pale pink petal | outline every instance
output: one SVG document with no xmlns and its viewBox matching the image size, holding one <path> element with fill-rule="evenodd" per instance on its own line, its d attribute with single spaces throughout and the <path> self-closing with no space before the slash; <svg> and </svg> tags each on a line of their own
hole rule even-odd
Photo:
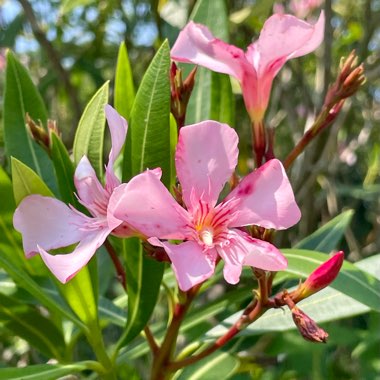
<svg viewBox="0 0 380 380">
<path fill-rule="evenodd" d="M 284 229 L 291 227 L 299 221 L 301 214 L 295 200 L 293 191 L 283 166 L 279 160 L 273 159 L 268 162 L 244 178 L 239 184 L 228 196 L 226 200 L 234 198 L 240 199 L 240 203 L 236 207 L 237 215 L 234 219 L 230 227 L 236 227 L 254 224 L 267 228 Z"/>
<path fill-rule="evenodd" d="M 270 17 L 265 23 L 258 40 L 255 44 L 256 48 L 252 51 L 247 53 L 247 57 L 253 64 L 260 77 L 270 72 L 273 79 L 286 60 L 304 55 L 314 50 L 320 45 L 323 40 L 324 32 L 324 14 L 322 11 L 318 21 L 314 26 L 291 15 L 286 15 L 276 14 Z M 253 54 L 251 52 L 256 52 L 259 54 L 259 59 Z"/>
<path fill-rule="evenodd" d="M 126 137 L 128 126 L 127 122 L 114 108 L 109 105 L 105 105 L 105 112 L 111 136 L 111 149 L 109 155 L 109 160 L 106 169 L 106 186 L 111 190 L 120 184 L 120 182 L 114 173 L 113 168 L 114 163 L 122 148 L 124 144 Z"/>
<path fill-rule="evenodd" d="M 78 165 L 75 171 L 74 180 L 78 195 L 82 204 L 91 212 L 93 216 L 103 216 L 107 215 L 107 207 L 109 195 L 98 179 L 94 169 L 86 156 L 83 156 Z"/>
<path fill-rule="evenodd" d="M 234 230 L 235 236 L 235 244 L 243 250 L 245 250 L 246 254 L 242 264 L 269 271 L 277 271 L 286 269 L 287 265 L 287 260 L 279 250 L 273 245 L 265 241 L 253 238 L 243 232 L 238 230 Z"/>
<path fill-rule="evenodd" d="M 39 195 L 30 195 L 23 199 L 23 200 L 17 208 L 14 214 L 13 221 L 14 227 L 22 234 L 24 250 L 27 257 L 31 257 L 38 252 L 37 244 L 38 245 L 48 250 L 64 247 L 79 242 L 87 233 L 80 228 L 86 221 L 87 217 L 79 213 L 74 211 L 62 202 L 56 199 Z"/>
<path fill-rule="evenodd" d="M 186 291 L 198 284 L 206 280 L 214 273 L 216 256 L 217 256 L 215 250 L 202 251 L 202 247 L 197 243 L 192 241 L 187 241 L 178 245 L 162 242 L 156 238 L 149 238 L 149 243 L 155 246 L 163 247 L 168 255 L 172 263 L 172 267 L 177 279 L 179 286 L 182 291 Z"/>
<path fill-rule="evenodd" d="M 110 200 L 113 215 L 118 219 L 125 221 L 133 228 L 148 237 L 157 237 L 165 239 L 183 239 L 187 236 L 188 226 L 190 222 L 188 212 L 177 203 L 163 184 L 159 180 L 156 172 L 147 171 L 135 176 L 128 184 L 123 184 L 115 189 Z"/>
<path fill-rule="evenodd" d="M 52 255 L 45 251 L 42 247 L 38 246 L 39 251 L 43 260 L 49 269 L 57 278 L 60 282 L 65 283 L 77 274 L 79 270 L 83 268 L 89 261 L 95 253 L 98 248 L 103 244 L 110 232 L 108 228 L 105 227 L 92 232 L 88 232 L 84 239 L 81 240 L 73 252 L 68 254 L 62 254 Z"/>
<path fill-rule="evenodd" d="M 214 37 L 207 27 L 190 21 L 180 33 L 171 51 L 171 58 L 176 61 L 196 64 L 207 68 L 214 71 L 231 75 L 241 80 L 244 70 L 250 70 L 243 51 L 235 46 L 228 44 Z"/>
<path fill-rule="evenodd" d="M 191 201 L 198 200 L 202 197 L 204 201 L 214 206 L 222 189 L 226 182 L 231 176 L 237 163 L 238 153 L 238 137 L 235 131 L 226 124 L 222 124 L 215 121 L 205 121 L 200 123 L 183 127 L 180 131 L 175 160 L 178 178 L 182 186 L 183 198 L 189 209 L 192 207 Z"/>
</svg>

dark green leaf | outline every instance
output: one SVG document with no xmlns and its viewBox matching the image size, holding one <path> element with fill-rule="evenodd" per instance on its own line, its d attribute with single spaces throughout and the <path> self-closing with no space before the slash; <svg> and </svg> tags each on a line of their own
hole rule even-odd
<svg viewBox="0 0 380 380">
<path fill-rule="evenodd" d="M 77 165 L 83 156 L 87 156 L 87 157 L 93 166 L 99 178 L 102 178 L 103 174 L 103 148 L 105 124 L 105 112 L 104 108 L 108 101 L 108 96 L 109 82 L 106 82 L 95 94 L 87 105 L 81 117 L 75 137 L 73 148 L 74 160 Z"/>
<path fill-rule="evenodd" d="M 74 167 L 66 148 L 60 138 L 56 134 L 52 133 L 52 138 L 51 153 L 52 159 L 56 174 L 61 198 L 64 202 L 72 205 L 78 207 L 79 203 L 76 198 L 74 194 L 76 190 L 74 184 Z"/>
<path fill-rule="evenodd" d="M 170 95 L 169 70 L 170 62 L 168 41 L 165 41 L 156 54 L 146 72 L 136 95 L 135 101 L 132 109 L 130 127 L 131 142 L 132 176 L 144 171 L 148 168 L 162 167 L 163 175 L 162 179 L 167 187 L 170 183 L 170 124 L 169 120 L 170 110 Z M 127 153 L 124 157 L 129 157 Z"/>
<path fill-rule="evenodd" d="M 62 359 L 65 345 L 62 332 L 49 319 L 45 317 L 35 308 L 0 293 L 0 321 L 6 328 L 27 341 L 45 355 L 60 360 Z"/>
<path fill-rule="evenodd" d="M 353 215 L 353 210 L 348 210 L 337 216 L 313 233 L 296 244 L 295 248 L 300 249 L 305 249 L 328 253 L 335 249 L 343 237 L 346 230 L 352 219 Z"/>
<path fill-rule="evenodd" d="M 128 316 L 126 328 L 120 343 L 126 344 L 136 337 L 139 333 L 146 325 L 152 313 L 157 300 L 164 269 L 164 264 L 147 257 L 144 254 L 140 240 L 136 238 L 130 238 L 125 241 L 126 245 L 126 256 L 125 260 L 126 264 L 126 272 L 128 291 Z"/>
<path fill-rule="evenodd" d="M 31 139 L 27 130 L 25 116 L 27 112 L 36 121 L 40 120 L 45 126 L 47 122 L 47 113 L 41 97 L 34 85 L 25 68 L 21 65 L 10 51 L 7 54 L 7 64 L 4 97 L 4 113 L 3 117 L 4 127 L 4 138 L 7 157 L 13 156 L 32 168 L 49 186 L 55 192 L 56 186 L 53 167 L 50 160 L 46 152 Z"/>
</svg>

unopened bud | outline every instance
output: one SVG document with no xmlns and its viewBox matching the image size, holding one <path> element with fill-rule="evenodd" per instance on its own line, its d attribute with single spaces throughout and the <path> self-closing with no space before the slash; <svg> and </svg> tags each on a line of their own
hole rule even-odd
<svg viewBox="0 0 380 380">
<path fill-rule="evenodd" d="M 187 78 L 183 82 L 182 75 L 182 70 L 178 68 L 174 61 L 171 66 L 170 73 L 171 95 L 171 111 L 177 122 L 178 128 L 181 128 L 184 124 L 186 113 L 187 105 L 191 95 L 195 82 L 196 67 L 191 71 Z"/>
<path fill-rule="evenodd" d="M 296 303 L 323 289 L 333 282 L 337 276 L 342 266 L 344 259 L 344 254 L 341 250 L 333 256 L 328 260 L 322 264 L 314 271 L 310 275 L 305 282 L 300 285 L 294 292 L 290 293 L 292 300 Z"/>
</svg>

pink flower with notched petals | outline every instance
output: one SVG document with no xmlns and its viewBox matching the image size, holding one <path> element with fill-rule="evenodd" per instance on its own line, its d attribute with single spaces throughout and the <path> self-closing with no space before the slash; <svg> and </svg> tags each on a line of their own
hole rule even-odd
<svg viewBox="0 0 380 380">
<path fill-rule="evenodd" d="M 109 201 L 114 189 L 118 187 L 120 183 L 113 170 L 115 160 L 120 152 L 125 140 L 127 131 L 127 122 L 111 106 L 107 105 L 105 111 L 111 135 L 112 147 L 106 169 L 106 176 L 105 187 L 100 183 L 93 168 L 86 156 L 81 159 L 76 169 L 74 179 L 78 195 L 79 202 L 88 209 L 92 217 L 87 216 L 73 208 L 56 199 L 39 195 L 31 195 L 24 198 L 16 210 L 14 215 L 13 222 L 16 229 L 22 234 L 24 249 L 27 259 L 39 253 L 45 263 L 54 275 L 63 283 L 69 281 L 81 268 L 85 266 L 110 233 L 119 236 L 130 236 L 134 233 L 127 225 L 113 216 L 113 205 Z M 71 254 L 50 255 L 47 250 L 62 248 L 80 242 Z"/>
<path fill-rule="evenodd" d="M 238 79 L 241 86 L 246 107 L 252 120 L 256 122 L 261 121 L 268 105 L 272 83 L 274 78 L 287 60 L 305 55 L 316 49 L 322 43 L 324 32 L 324 13 L 322 12 L 315 26 L 303 21 L 291 15 L 275 14 L 266 21 L 257 41 L 249 45 L 246 52 L 234 46 L 215 38 L 207 27 L 191 22 L 181 31 L 171 51 L 171 58 L 176 61 L 196 64 L 217 72 L 228 74 Z"/>
<path fill-rule="evenodd" d="M 146 236 L 152 245 L 163 247 L 171 260 L 173 269 L 181 289 L 185 291 L 213 275 L 218 256 L 224 260 L 224 276 L 227 282 L 234 284 L 238 282 L 243 265 L 274 271 L 284 269 L 288 262 L 272 244 L 251 237 L 239 227 L 255 224 L 267 228 L 285 229 L 297 223 L 300 217 L 300 212 L 294 198 L 293 192 L 282 165 L 278 160 L 273 159 L 244 178 L 236 188 L 221 202 L 217 204 L 218 197 L 226 182 L 231 176 L 236 166 L 238 157 L 238 137 L 235 131 L 227 125 L 212 121 L 206 121 L 181 128 L 175 158 L 177 173 L 182 189 L 183 199 L 186 209 L 180 206 L 154 173 L 148 171 L 138 175 L 129 182 L 118 187 L 110 198 L 115 207 L 115 217 L 126 221 Z M 169 239 L 182 240 L 181 244 L 174 244 L 158 239 Z"/>
</svg>

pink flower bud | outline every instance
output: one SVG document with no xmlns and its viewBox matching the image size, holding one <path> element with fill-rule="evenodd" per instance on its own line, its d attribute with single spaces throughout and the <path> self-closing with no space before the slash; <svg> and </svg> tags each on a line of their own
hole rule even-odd
<svg viewBox="0 0 380 380">
<path fill-rule="evenodd" d="M 343 263 L 344 259 L 344 254 L 341 250 L 333 256 L 328 260 L 322 264 L 313 272 L 309 276 L 304 283 L 302 283 L 292 294 L 291 292 L 291 297 L 295 303 L 296 303 L 303 299 L 308 297 L 313 294 L 321 290 L 333 282 L 337 276 Z"/>
</svg>

